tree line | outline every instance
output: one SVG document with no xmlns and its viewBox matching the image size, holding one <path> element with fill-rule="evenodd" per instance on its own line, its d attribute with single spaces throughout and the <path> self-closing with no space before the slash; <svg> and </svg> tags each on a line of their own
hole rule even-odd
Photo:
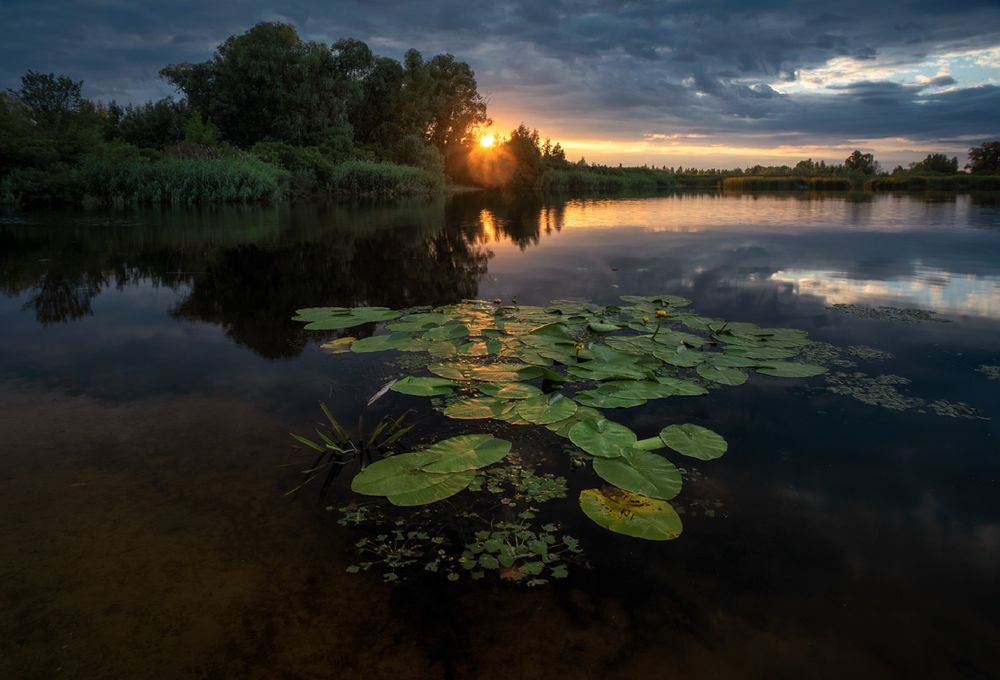
<svg viewBox="0 0 1000 680">
<path fill-rule="evenodd" d="M 569 161 L 563 148 L 522 123 L 488 150 L 478 145 L 479 134 L 492 124 L 471 67 L 448 53 L 427 58 L 411 48 L 400 61 L 375 54 L 363 41 L 348 38 L 329 44 L 302 39 L 288 23 L 264 22 L 221 43 L 208 61 L 166 65 L 160 74 L 180 95 L 138 105 L 91 101 L 82 96 L 83 83 L 61 75 L 26 72 L 18 88 L 0 94 L 0 203 L 79 202 L 89 198 L 111 203 L 279 200 L 285 197 L 368 193 L 392 195 L 438 191 L 447 181 L 524 190 L 582 191 L 706 186 L 722 177 L 864 177 L 886 176 L 872 154 L 856 150 L 839 165 L 806 159 L 793 166 L 756 166 L 729 170 L 611 166 Z M 892 177 L 958 174 L 958 158 L 931 153 L 923 161 L 893 170 Z M 987 175 L 1000 172 L 1000 141 L 970 149 L 969 172 Z"/>
</svg>

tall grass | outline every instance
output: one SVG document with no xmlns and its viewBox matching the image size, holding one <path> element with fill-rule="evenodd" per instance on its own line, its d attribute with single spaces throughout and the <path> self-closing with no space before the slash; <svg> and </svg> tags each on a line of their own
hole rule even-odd
<svg viewBox="0 0 1000 680">
<path fill-rule="evenodd" d="M 774 176 L 740 176 L 738 177 L 728 177 L 722 180 L 722 189 L 727 190 L 756 191 L 762 190 L 779 191 L 851 191 L 854 187 L 850 178 L 821 176 L 817 177 L 802 177 L 790 176 L 786 177 Z"/>
<path fill-rule="evenodd" d="M 156 160 L 137 158 L 91 158 L 84 163 L 83 170 L 88 194 L 104 203 L 115 205 L 150 204 L 189 204 L 214 202 L 243 203 L 268 202 L 284 199 L 288 189 L 288 173 L 249 155 L 242 154 L 216 159 L 167 158 Z"/>
<path fill-rule="evenodd" d="M 979 175 L 959 174 L 957 175 L 919 175 L 884 177 L 874 178 L 867 181 L 864 186 L 865 190 L 876 191 L 885 190 L 896 191 L 1000 191 L 1000 175 Z"/>
<path fill-rule="evenodd" d="M 537 188 L 545 192 L 570 194 L 596 192 L 643 191 L 654 191 L 660 189 L 672 189 L 676 186 L 673 177 L 667 174 L 635 169 L 602 168 L 598 171 L 587 169 L 569 168 L 571 169 L 549 169 L 538 179 Z"/>
<path fill-rule="evenodd" d="M 417 167 L 386 162 L 356 161 L 344 161 L 333 168 L 330 179 L 330 186 L 335 192 L 355 196 L 378 196 L 389 197 L 432 194 L 440 191 L 443 187 L 443 176 Z"/>
</svg>

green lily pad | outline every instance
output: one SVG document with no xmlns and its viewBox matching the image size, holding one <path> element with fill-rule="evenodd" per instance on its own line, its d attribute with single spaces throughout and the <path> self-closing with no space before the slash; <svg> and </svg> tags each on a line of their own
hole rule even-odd
<svg viewBox="0 0 1000 680">
<path fill-rule="evenodd" d="M 670 540 L 679 537 L 682 531 L 682 521 L 669 502 L 617 489 L 584 489 L 580 495 L 579 501 L 582 511 L 595 523 L 611 531 L 638 538 L 649 540 Z"/>
<path fill-rule="evenodd" d="M 420 377 L 406 376 L 396 381 L 390 389 L 396 392 L 414 396 L 443 396 L 450 395 L 458 383 L 453 381 L 436 377 Z"/>
<path fill-rule="evenodd" d="M 813 377 L 828 372 L 825 367 L 813 364 L 789 362 L 779 362 L 771 361 L 765 366 L 760 366 L 756 369 L 758 373 L 775 377 L 790 378 L 798 378 Z"/>
<path fill-rule="evenodd" d="M 581 449 L 596 457 L 613 458 L 620 456 L 623 449 L 632 446 L 638 439 L 632 430 L 618 423 L 602 418 L 597 420 L 587 420 L 581 421 L 572 426 L 568 433 L 569 439 Z"/>
<path fill-rule="evenodd" d="M 407 341 L 411 340 L 410 336 L 403 334 L 392 334 L 388 335 L 382 335 L 372 336 L 358 340 L 351 345 L 351 351 L 357 353 L 378 352 L 399 349 L 400 345 Z"/>
<path fill-rule="evenodd" d="M 440 441 L 418 453 L 430 462 L 422 463 L 421 468 L 424 472 L 441 473 L 460 472 L 482 468 L 497 462 L 505 457 L 511 449 L 511 443 L 485 434 L 476 434 L 472 435 L 461 435 Z"/>
<path fill-rule="evenodd" d="M 628 361 L 590 361 L 568 367 L 567 372 L 575 377 L 585 380 L 598 381 L 621 379 L 641 380 L 647 377 L 649 373 L 648 369 L 636 366 L 634 362 Z"/>
<path fill-rule="evenodd" d="M 393 505 L 406 507 L 430 504 L 447 498 L 460 492 L 468 487 L 475 475 L 475 471 L 469 471 L 449 474 L 439 474 L 433 476 L 440 479 L 433 484 L 410 492 L 390 495 L 386 497 Z"/>
<path fill-rule="evenodd" d="M 498 418 L 509 405 L 505 402 L 491 397 L 458 399 L 448 405 L 443 413 L 447 416 L 456 419 L 477 419 Z"/>
<path fill-rule="evenodd" d="M 580 404 L 595 408 L 629 408 L 644 405 L 647 400 L 633 397 L 626 397 L 620 396 L 614 393 L 603 392 L 599 389 L 595 389 L 577 392 L 573 398 Z"/>
<path fill-rule="evenodd" d="M 487 395 L 495 397 L 499 399 L 512 399 L 516 400 L 525 399 L 538 396 L 542 394 L 541 390 L 535 386 L 522 383 L 516 383 L 503 384 L 489 383 L 478 386 L 479 391 Z"/>
<path fill-rule="evenodd" d="M 679 469 L 663 456 L 640 449 L 624 449 L 619 457 L 595 459 L 593 463 L 594 471 L 606 481 L 621 489 L 652 498 L 667 500 L 674 498 L 681 491 L 682 479 Z"/>
<path fill-rule="evenodd" d="M 326 307 L 324 308 L 308 308 L 297 310 L 296 315 L 292 320 L 308 322 L 305 328 L 309 330 L 333 330 L 347 328 L 364 324 L 391 320 L 399 317 L 401 312 L 382 307 L 360 307 L 356 308 Z"/>
<path fill-rule="evenodd" d="M 546 428 L 560 436 L 568 438 L 570 429 L 576 424 L 584 420 L 590 420 L 603 418 L 603 415 L 595 409 L 584 406 L 579 406 L 573 415 L 566 419 L 545 425 Z"/>
<path fill-rule="evenodd" d="M 671 390 L 671 396 L 699 396 L 707 394 L 707 390 L 703 386 L 691 381 L 678 378 L 668 377 L 656 377 L 658 382 Z"/>
<path fill-rule="evenodd" d="M 384 496 L 405 494 L 432 486 L 440 481 L 440 476 L 421 470 L 420 466 L 428 461 L 419 457 L 419 453 L 413 454 L 402 454 L 383 459 L 369 465 L 354 477 L 351 484 L 352 491 L 366 495 Z"/>
<path fill-rule="evenodd" d="M 575 401 L 559 393 L 555 393 L 551 395 L 543 395 L 520 401 L 515 408 L 518 415 L 529 422 L 536 424 L 546 424 L 561 421 L 573 415 L 577 409 L 577 405 Z"/>
<path fill-rule="evenodd" d="M 726 452 L 728 445 L 724 438 L 711 430 L 694 424 L 675 424 L 664 428 L 660 434 L 660 439 L 670 448 L 684 455 L 702 460 L 712 460 L 720 457 Z"/>
<path fill-rule="evenodd" d="M 696 368 L 697 373 L 702 377 L 708 380 L 722 384 L 729 385 L 739 385 L 745 383 L 748 378 L 747 373 L 737 368 L 718 367 L 702 364 Z"/>
</svg>

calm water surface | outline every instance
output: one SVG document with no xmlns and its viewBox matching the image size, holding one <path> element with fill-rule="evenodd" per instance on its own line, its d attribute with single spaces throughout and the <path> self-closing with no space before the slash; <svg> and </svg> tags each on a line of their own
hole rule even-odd
<svg viewBox="0 0 1000 680">
<path fill-rule="evenodd" d="M 1000 383 L 977 368 L 1000 365 L 1000 202 L 991 197 L 839 197 L 686 195 L 636 199 L 545 201 L 472 194 L 427 204 L 0 214 L 0 678 L 378 678 L 706 677 L 713 678 L 1000 678 L 1000 449 Z M 570 498 L 544 507 L 583 543 L 591 569 L 575 568 L 567 580 L 536 591 L 490 582 L 452 584 L 435 577 L 389 586 L 376 574 L 348 575 L 357 538 L 313 492 L 285 498 L 301 466 L 286 433 L 311 428 L 321 399 L 349 420 L 394 370 L 384 354 L 327 356 L 290 316 L 297 307 L 319 305 L 431 306 L 473 297 L 535 304 L 566 296 L 613 304 L 621 294 L 683 294 L 704 315 L 808 329 L 812 338 L 842 347 L 865 345 L 893 354 L 891 359 L 851 357 L 856 366 L 831 371 L 907 377 L 899 392 L 922 404 L 896 411 L 831 392 L 826 378 L 779 381 L 755 374 L 747 385 L 688 400 L 662 400 L 612 415 L 646 438 L 670 422 L 698 422 L 721 432 L 731 444 L 726 457 L 693 465 L 683 493 L 684 534 L 676 541 L 651 544 L 602 531 L 575 509 L 577 491 L 595 485 L 591 471 L 571 471 L 554 434 L 499 425 L 527 459 L 569 479 Z M 419 407 L 415 443 L 456 429 L 421 400 L 391 393 L 372 408 L 373 416 Z M 930 320 L 873 319 L 832 308 L 838 304 L 934 311 Z"/>
</svg>

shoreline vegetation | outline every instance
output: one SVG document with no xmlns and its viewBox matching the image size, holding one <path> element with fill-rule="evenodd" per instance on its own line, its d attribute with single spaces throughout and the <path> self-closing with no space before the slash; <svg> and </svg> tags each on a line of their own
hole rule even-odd
<svg viewBox="0 0 1000 680">
<path fill-rule="evenodd" d="M 303 41 L 290 24 L 261 23 L 221 44 L 208 62 L 167 65 L 160 73 L 181 95 L 138 106 L 87 100 L 82 95 L 83 83 L 61 75 L 27 72 L 19 89 L 0 94 L 0 205 L 184 205 L 204 203 L 269 203 L 311 198 L 423 196 L 473 187 L 564 194 L 706 190 L 745 191 L 1000 191 L 1000 141 L 969 149 L 969 163 L 961 173 L 957 158 L 932 153 L 919 163 L 884 173 L 873 157 L 858 150 L 837 166 L 805 159 L 796 165 L 726 169 L 609 166 L 568 160 L 562 147 L 522 124 L 504 138 L 487 132 L 492 124 L 471 68 L 448 53 L 428 59 L 410 49 L 401 62 L 374 54 L 365 43 L 351 38 L 327 44 Z"/>
</svg>

